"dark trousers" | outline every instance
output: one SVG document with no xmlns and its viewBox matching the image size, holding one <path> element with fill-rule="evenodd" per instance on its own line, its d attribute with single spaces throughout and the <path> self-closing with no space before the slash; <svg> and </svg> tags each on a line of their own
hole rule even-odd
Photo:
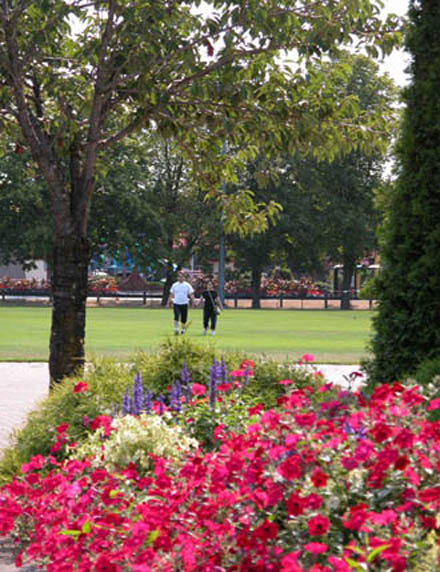
<svg viewBox="0 0 440 572">
<path fill-rule="evenodd" d="M 204 329 L 207 329 L 208 327 L 209 322 L 211 322 L 211 330 L 215 330 L 216 326 L 217 319 L 217 315 L 215 311 L 215 309 L 210 309 L 204 308 L 203 311 L 203 325 Z"/>
<path fill-rule="evenodd" d="M 182 324 L 186 324 L 188 313 L 188 304 L 173 304 L 174 318 L 175 321 L 179 321 L 179 317 Z"/>
</svg>

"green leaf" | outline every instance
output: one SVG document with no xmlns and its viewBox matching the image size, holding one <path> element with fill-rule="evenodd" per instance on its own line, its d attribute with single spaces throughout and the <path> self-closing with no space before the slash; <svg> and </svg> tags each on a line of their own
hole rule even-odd
<svg viewBox="0 0 440 572">
<path fill-rule="evenodd" d="M 76 539 L 78 538 L 81 533 L 81 531 L 79 530 L 67 529 L 63 529 L 58 533 L 66 536 L 70 536 Z"/>
<path fill-rule="evenodd" d="M 368 563 L 372 561 L 375 557 L 383 551 L 390 547 L 389 543 L 376 548 L 369 553 L 366 560 L 367 560 Z"/>
<path fill-rule="evenodd" d="M 350 568 L 354 568 L 363 572 L 364 568 L 356 561 L 350 558 L 346 557 L 345 560 L 350 567 Z"/>
<path fill-rule="evenodd" d="M 92 528 L 91 522 L 88 520 L 84 522 L 82 526 L 81 532 L 85 534 L 89 534 L 91 532 Z"/>
<path fill-rule="evenodd" d="M 152 544 L 158 537 L 160 533 L 159 529 L 157 529 L 149 533 L 147 540 L 147 544 Z"/>
</svg>

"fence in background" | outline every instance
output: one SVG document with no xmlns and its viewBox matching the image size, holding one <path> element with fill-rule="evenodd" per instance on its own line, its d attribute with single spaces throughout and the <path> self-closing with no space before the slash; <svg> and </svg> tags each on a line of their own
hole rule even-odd
<svg viewBox="0 0 440 572">
<path fill-rule="evenodd" d="M 260 298 L 261 302 L 268 301 L 272 301 L 271 307 L 280 309 L 293 307 L 297 308 L 306 309 L 310 306 L 310 302 L 318 302 L 312 307 L 319 307 L 321 301 L 323 309 L 336 308 L 335 304 L 340 303 L 343 294 L 347 295 L 347 292 L 336 292 L 332 293 L 325 293 L 321 296 L 294 295 L 296 296 L 282 294 L 275 296 L 262 295 Z M 108 292 L 90 292 L 88 299 L 95 302 L 98 306 L 105 300 L 121 301 L 125 299 L 139 302 L 145 306 L 155 306 L 159 305 L 162 297 L 160 292 L 154 293 L 150 291 L 136 292 Z M 51 298 L 50 293 L 46 290 L 18 290 L 6 288 L 0 290 L 1 301 L 4 302 L 24 299 L 45 300 L 50 304 Z M 225 299 L 229 307 L 238 308 L 250 307 L 252 303 L 249 294 L 226 294 Z M 359 299 L 356 292 L 349 292 L 349 299 L 353 302 L 363 302 L 362 308 L 372 309 L 375 304 L 375 300 L 363 300 Z"/>
</svg>

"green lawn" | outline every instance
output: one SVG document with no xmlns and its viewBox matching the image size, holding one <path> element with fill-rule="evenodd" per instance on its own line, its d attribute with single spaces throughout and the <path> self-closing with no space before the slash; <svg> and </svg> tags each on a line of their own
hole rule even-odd
<svg viewBox="0 0 440 572">
<path fill-rule="evenodd" d="M 249 354 L 263 354 L 278 358 L 296 358 L 305 353 L 313 353 L 320 363 L 359 363 L 360 359 L 367 356 L 366 345 L 369 338 L 372 311 L 306 310 L 246 310 L 230 309 L 221 314 L 215 338 L 202 336 L 202 310 L 190 309 L 188 336 L 202 343 L 213 343 L 221 350 L 243 351 Z M 120 308 L 87 308 L 86 352 L 125 358 L 138 349 L 152 351 L 173 332 L 173 320 L 171 309 Z M 14 307 L 2 306 L 0 310 L 0 361 L 47 361 L 48 353 L 51 309 L 42 307 Z"/>
</svg>

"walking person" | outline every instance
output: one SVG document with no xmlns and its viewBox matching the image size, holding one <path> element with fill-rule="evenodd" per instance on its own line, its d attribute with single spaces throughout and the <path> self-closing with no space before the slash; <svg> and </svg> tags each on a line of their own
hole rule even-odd
<svg viewBox="0 0 440 572">
<path fill-rule="evenodd" d="M 188 312 L 188 306 L 190 299 L 193 304 L 195 304 L 194 292 L 193 288 L 189 282 L 185 281 L 183 272 L 179 271 L 177 275 L 178 280 L 172 284 L 170 291 L 171 297 L 170 302 L 173 306 L 175 335 L 179 335 L 179 320 L 180 322 L 180 333 L 185 335 Z"/>
<path fill-rule="evenodd" d="M 222 304 L 217 292 L 214 287 L 212 280 L 209 280 L 206 285 L 206 289 L 201 294 L 204 302 L 203 315 L 203 335 L 206 335 L 210 323 L 210 332 L 212 336 L 215 335 L 216 324 L 218 315 L 223 308 Z"/>
</svg>

